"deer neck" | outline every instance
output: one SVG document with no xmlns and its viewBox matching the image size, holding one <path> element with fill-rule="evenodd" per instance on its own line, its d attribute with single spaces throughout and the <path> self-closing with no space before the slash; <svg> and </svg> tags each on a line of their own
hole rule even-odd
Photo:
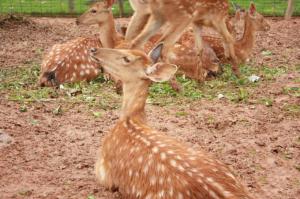
<svg viewBox="0 0 300 199">
<path fill-rule="evenodd" d="M 117 34 L 115 29 L 115 25 L 113 16 L 112 13 L 108 20 L 104 23 L 99 24 L 100 30 L 100 40 L 103 46 L 103 47 L 108 48 L 113 48 L 116 46 Z"/>
<path fill-rule="evenodd" d="M 122 120 L 131 119 L 138 120 L 144 122 L 145 120 L 145 105 L 148 94 L 148 88 L 150 84 L 148 81 L 144 80 L 137 82 L 124 83 L 123 81 L 123 100 L 120 119 Z"/>
<path fill-rule="evenodd" d="M 237 42 L 241 49 L 243 49 L 244 52 L 249 53 L 250 53 L 254 46 L 255 40 L 255 26 L 250 18 L 250 17 L 248 14 L 245 19 L 245 25 L 243 37 Z"/>
</svg>

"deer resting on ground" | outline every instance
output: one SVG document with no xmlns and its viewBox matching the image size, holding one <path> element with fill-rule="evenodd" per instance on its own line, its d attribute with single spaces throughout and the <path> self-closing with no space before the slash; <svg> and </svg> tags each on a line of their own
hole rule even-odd
<svg viewBox="0 0 300 199">
<path fill-rule="evenodd" d="M 107 72 L 112 74 L 123 82 L 123 97 L 122 108 L 120 118 L 113 129 L 104 137 L 95 168 L 97 178 L 101 184 L 107 188 L 114 189 L 118 189 L 124 199 L 157 199 L 161 198 L 168 199 L 252 199 L 241 184 L 226 165 L 215 159 L 206 153 L 192 148 L 170 136 L 155 130 L 146 123 L 144 110 L 148 93 L 148 88 L 152 82 L 159 82 L 168 81 L 176 73 L 177 69 L 175 65 L 159 62 L 158 61 L 161 54 L 162 46 L 161 43 L 151 51 L 148 56 L 144 52 L 136 50 L 114 49 L 99 48 L 97 49 L 91 49 L 91 55 L 93 59 L 101 64 Z"/>
<path fill-rule="evenodd" d="M 39 84 L 42 86 L 57 86 L 63 83 L 70 82 L 89 81 L 96 78 L 99 74 L 101 68 L 98 64 L 91 60 L 88 54 L 89 49 L 102 47 L 111 48 L 115 47 L 121 39 L 121 37 L 117 35 L 113 21 L 113 16 L 111 11 L 111 7 L 114 1 L 108 0 L 103 2 L 99 2 L 95 4 L 77 20 L 77 24 L 98 24 L 100 29 L 100 40 L 97 38 L 86 38 L 80 37 L 62 44 L 57 44 L 53 46 L 49 53 L 44 56 L 41 67 L 41 71 L 39 79 Z M 86 17 L 88 16 L 94 16 L 92 17 Z"/>
</svg>

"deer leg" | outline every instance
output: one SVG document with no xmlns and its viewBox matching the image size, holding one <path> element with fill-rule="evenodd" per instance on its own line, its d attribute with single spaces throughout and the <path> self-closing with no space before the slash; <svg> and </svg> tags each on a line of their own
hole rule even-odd
<svg viewBox="0 0 300 199">
<path fill-rule="evenodd" d="M 151 15 L 149 19 L 147 24 L 141 33 L 132 41 L 131 48 L 142 48 L 146 41 L 150 39 L 159 29 L 162 25 L 163 25 L 164 21 L 163 17 L 159 15 Z"/>
<path fill-rule="evenodd" d="M 193 23 L 194 37 L 195 41 L 195 45 L 197 52 L 196 57 L 197 55 L 196 62 L 196 66 L 195 75 L 197 78 L 199 82 L 203 82 L 205 78 L 203 67 L 202 59 L 203 49 L 204 47 L 202 38 L 201 34 L 201 30 L 202 30 L 201 26 L 200 26 L 195 23 Z"/>
<path fill-rule="evenodd" d="M 185 28 L 189 25 L 190 21 L 189 19 L 185 19 L 187 20 L 182 20 L 180 24 L 176 23 L 172 24 L 167 28 L 162 36 L 157 43 L 162 42 L 164 42 L 164 48 L 162 54 L 162 59 L 169 63 L 168 56 L 169 55 L 167 55 L 171 46 L 173 46 L 180 37 L 182 34 Z M 174 77 L 170 80 L 170 84 L 173 89 L 179 92 L 180 91 L 182 90 L 181 86 L 179 84 L 176 79 L 176 77 Z"/>
<path fill-rule="evenodd" d="M 97 161 L 95 167 L 96 176 L 101 185 L 102 185 L 106 188 L 110 190 L 116 190 L 118 187 L 114 185 L 114 184 L 110 175 L 109 176 L 109 171 L 108 171 L 106 166 L 105 164 L 105 160 L 100 155 L 100 157 Z"/>
<path fill-rule="evenodd" d="M 179 39 L 184 31 L 184 30 L 190 23 L 191 22 L 190 19 L 182 19 L 181 18 L 180 23 L 173 23 L 166 29 L 164 34 L 163 35 L 159 40 L 157 43 L 162 42 L 164 43 L 164 48 L 162 53 L 162 57 L 163 59 L 167 58 L 167 54 L 169 50 Z M 175 19 L 174 21 L 176 21 Z"/>
<path fill-rule="evenodd" d="M 225 48 L 227 45 L 227 49 L 229 50 L 230 57 L 232 61 L 232 69 L 235 74 L 236 75 L 238 76 L 239 75 L 239 71 L 237 58 L 235 54 L 234 44 L 234 40 L 232 36 L 229 32 L 226 25 L 225 20 L 225 19 L 218 23 L 217 20 L 213 21 L 213 25 L 217 31 L 221 34 L 225 42 Z M 225 50 L 226 52 L 226 47 Z"/>
<path fill-rule="evenodd" d="M 128 26 L 127 31 L 125 36 L 125 40 L 130 41 L 134 39 L 143 29 L 145 26 L 145 25 L 149 19 L 150 15 L 146 13 L 146 14 L 142 12 L 135 12 Z"/>
<path fill-rule="evenodd" d="M 194 23 L 193 24 L 194 35 L 195 43 L 195 47 L 196 47 L 198 51 L 197 50 L 197 54 L 199 57 L 202 53 L 203 47 L 203 42 L 202 38 L 201 33 L 202 28 L 198 25 Z"/>
</svg>

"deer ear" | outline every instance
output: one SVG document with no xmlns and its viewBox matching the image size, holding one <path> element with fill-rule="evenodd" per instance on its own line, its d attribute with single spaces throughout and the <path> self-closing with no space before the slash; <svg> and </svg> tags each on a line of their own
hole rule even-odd
<svg viewBox="0 0 300 199">
<path fill-rule="evenodd" d="M 241 11 L 239 10 L 237 10 L 234 17 L 237 21 L 241 20 Z"/>
<path fill-rule="evenodd" d="M 255 15 L 256 11 L 256 7 L 254 3 L 252 1 L 250 4 L 249 12 L 251 15 Z"/>
<path fill-rule="evenodd" d="M 164 82 L 169 80 L 174 76 L 177 71 L 177 67 L 178 68 L 176 65 L 159 62 L 147 68 L 145 72 L 147 78 L 153 81 L 154 82 Z"/>
<path fill-rule="evenodd" d="M 106 4 L 108 8 L 112 7 L 115 2 L 115 0 L 106 0 Z"/>
<path fill-rule="evenodd" d="M 152 61 L 152 63 L 157 63 L 161 55 L 163 47 L 163 43 L 160 43 L 150 51 L 148 55 Z"/>
</svg>

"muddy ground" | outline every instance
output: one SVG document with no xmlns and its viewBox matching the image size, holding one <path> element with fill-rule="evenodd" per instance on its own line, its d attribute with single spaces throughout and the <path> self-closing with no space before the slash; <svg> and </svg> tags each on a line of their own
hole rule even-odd
<svg viewBox="0 0 300 199">
<path fill-rule="evenodd" d="M 272 81 L 263 81 L 251 91 L 256 98 L 273 98 L 272 105 L 255 103 L 250 101 L 246 103 L 238 103 L 225 99 L 203 99 L 179 106 L 163 106 L 147 105 L 148 120 L 153 127 L 187 142 L 194 146 L 198 146 L 225 162 L 243 182 L 254 198 L 275 199 L 300 199 L 300 113 L 300 99 L 298 95 L 293 95 L 288 92 L 283 92 L 284 88 L 300 89 L 300 18 L 287 21 L 276 18 L 270 18 L 271 32 L 258 34 L 255 51 L 250 62 L 253 67 L 267 66 L 271 68 L 282 66 L 287 68 L 287 72 L 278 76 Z M 20 103 L 6 99 L 6 91 L 2 91 L 0 98 L 0 199 L 21 198 L 43 198 L 56 199 L 75 198 L 104 199 L 121 198 L 118 193 L 112 194 L 96 183 L 93 171 L 97 151 L 101 143 L 101 138 L 112 128 L 118 117 L 118 110 L 106 110 L 101 117 L 95 118 L 84 105 L 77 105 L 68 104 L 66 109 L 62 115 L 55 115 L 52 110 L 59 104 L 55 99 L 44 102 L 32 103 L 25 112 L 20 110 Z M 12 23 L 8 22 L 0 24 L 0 68 L 28 67 L 31 63 L 40 63 L 43 52 L 56 43 L 64 42 L 77 36 L 92 35 L 97 33 L 97 27 L 80 27 L 76 26 L 73 19 L 65 19 L 33 18 L 27 23 Z M 120 24 L 126 23 L 128 19 L 119 19 Z"/>
</svg>

